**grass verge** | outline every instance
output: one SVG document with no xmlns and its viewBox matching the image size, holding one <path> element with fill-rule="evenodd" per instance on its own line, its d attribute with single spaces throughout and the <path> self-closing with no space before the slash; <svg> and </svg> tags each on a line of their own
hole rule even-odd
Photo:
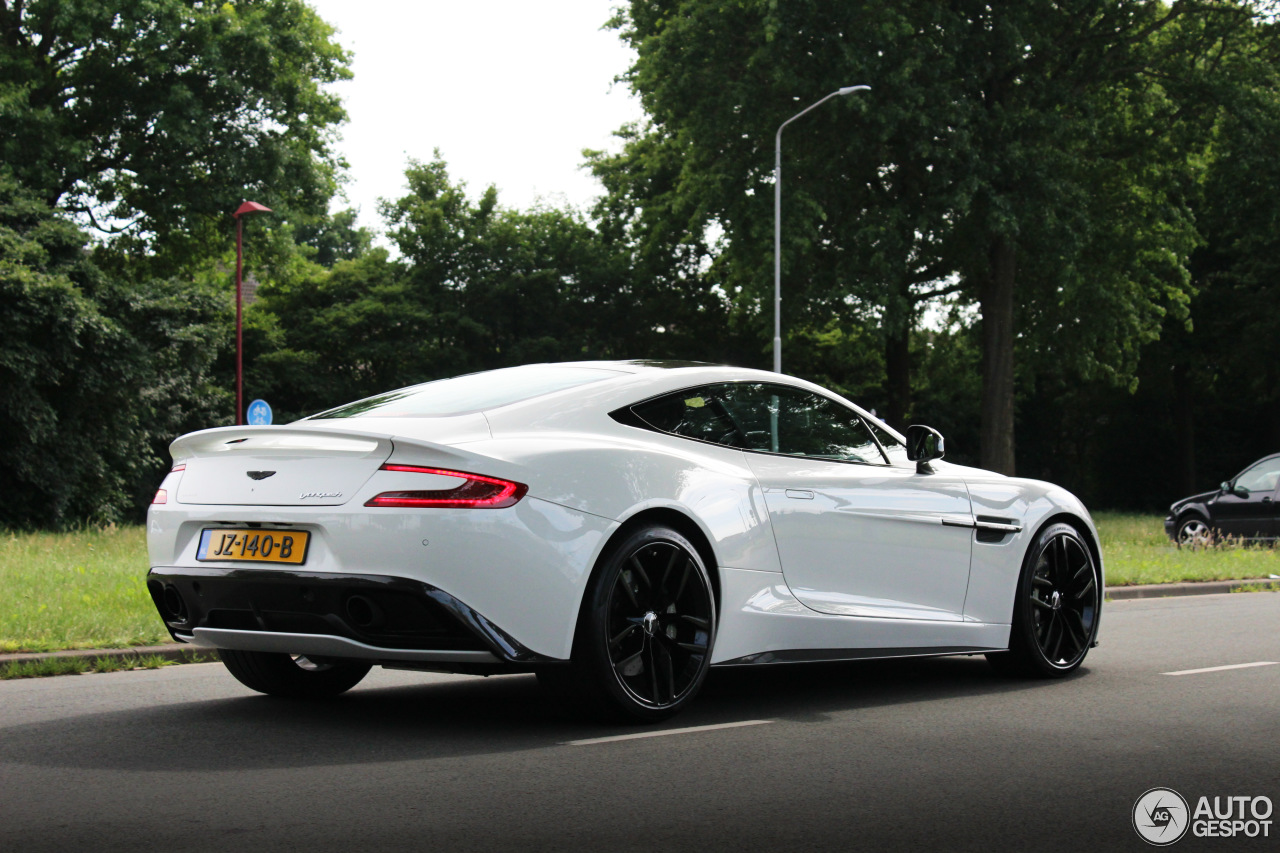
<svg viewBox="0 0 1280 853">
<path fill-rule="evenodd" d="M 1229 544 L 1195 549 L 1175 547 L 1164 533 L 1162 516 L 1098 512 L 1093 515 L 1100 534 L 1107 586 L 1257 578 L 1280 575 L 1280 549 L 1270 546 Z"/>
<path fill-rule="evenodd" d="M 64 533 L 32 533 L 0 532 L 0 652 L 133 647 L 170 641 L 144 586 L 148 563 L 143 526 L 112 527 Z M 1280 574 L 1280 548 L 1225 546 L 1193 550 L 1175 548 L 1164 535 L 1161 516 L 1102 512 L 1094 514 L 1100 533 L 1109 586 L 1268 577 Z M 43 663 L 39 666 L 75 666 L 71 664 Z"/>
<path fill-rule="evenodd" d="M 155 610 L 144 584 L 148 567 L 144 526 L 116 526 L 63 533 L 34 533 L 0 532 L 0 652 L 29 651 L 35 652 L 83 648 L 123 648 L 171 641 Z"/>
<path fill-rule="evenodd" d="M 56 675 L 79 674 L 91 672 L 112 672 L 139 669 L 156 669 L 178 663 L 156 654 L 136 656 L 101 656 L 93 659 L 73 657 L 48 658 L 40 660 L 11 663 L 0 665 L 0 680 L 43 677 Z"/>
</svg>

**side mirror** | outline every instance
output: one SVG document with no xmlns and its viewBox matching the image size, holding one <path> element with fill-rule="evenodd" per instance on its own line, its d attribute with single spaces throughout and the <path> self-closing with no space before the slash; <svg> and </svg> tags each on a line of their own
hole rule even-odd
<svg viewBox="0 0 1280 853">
<path fill-rule="evenodd" d="M 932 470 L 928 464 L 930 460 L 943 458 L 945 450 L 945 444 L 943 436 L 933 428 L 922 425 L 910 425 L 906 431 L 906 446 L 908 460 L 917 462 L 917 472 L 930 474 Z"/>
<path fill-rule="evenodd" d="M 1242 498 L 1248 498 L 1251 492 L 1246 488 L 1238 486 L 1233 483 L 1225 480 L 1221 485 L 1222 493 L 1230 494 Z"/>
</svg>

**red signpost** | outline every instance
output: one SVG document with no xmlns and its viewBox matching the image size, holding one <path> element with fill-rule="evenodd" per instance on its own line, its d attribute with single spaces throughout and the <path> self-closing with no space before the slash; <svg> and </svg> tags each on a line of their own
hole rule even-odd
<svg viewBox="0 0 1280 853">
<path fill-rule="evenodd" d="M 257 213 L 271 212 L 270 208 L 255 202 L 245 201 L 233 215 L 236 220 L 236 381 L 236 425 L 244 425 L 243 389 L 242 288 L 242 216 Z"/>
</svg>

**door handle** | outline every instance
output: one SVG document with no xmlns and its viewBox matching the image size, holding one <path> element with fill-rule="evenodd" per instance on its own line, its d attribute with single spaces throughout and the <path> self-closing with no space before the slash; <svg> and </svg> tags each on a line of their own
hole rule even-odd
<svg viewBox="0 0 1280 853">
<path fill-rule="evenodd" d="M 788 498 L 807 500 L 814 500 L 814 491 L 801 489 L 786 489 L 785 493 Z"/>
</svg>

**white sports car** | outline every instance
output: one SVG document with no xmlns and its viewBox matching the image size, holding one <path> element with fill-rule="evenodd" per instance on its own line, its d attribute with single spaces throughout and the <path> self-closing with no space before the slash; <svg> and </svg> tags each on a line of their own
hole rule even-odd
<svg viewBox="0 0 1280 853">
<path fill-rule="evenodd" d="M 480 674 L 527 671 L 583 703 L 626 720 L 657 720 L 679 711 L 694 697 L 712 666 L 982 653 L 1002 670 L 1051 678 L 1076 670 L 1097 638 L 1104 585 L 1097 532 L 1082 502 L 1058 486 L 945 463 L 941 435 L 917 425 L 902 436 L 856 405 L 814 384 L 770 372 L 689 363 L 631 361 L 532 365 L 444 379 L 372 397 L 281 426 L 217 428 L 189 434 L 172 443 L 173 465 L 149 511 L 150 593 L 174 639 L 216 649 L 232 674 L 250 688 L 275 695 L 326 696 L 350 689 L 375 665 Z"/>
</svg>

